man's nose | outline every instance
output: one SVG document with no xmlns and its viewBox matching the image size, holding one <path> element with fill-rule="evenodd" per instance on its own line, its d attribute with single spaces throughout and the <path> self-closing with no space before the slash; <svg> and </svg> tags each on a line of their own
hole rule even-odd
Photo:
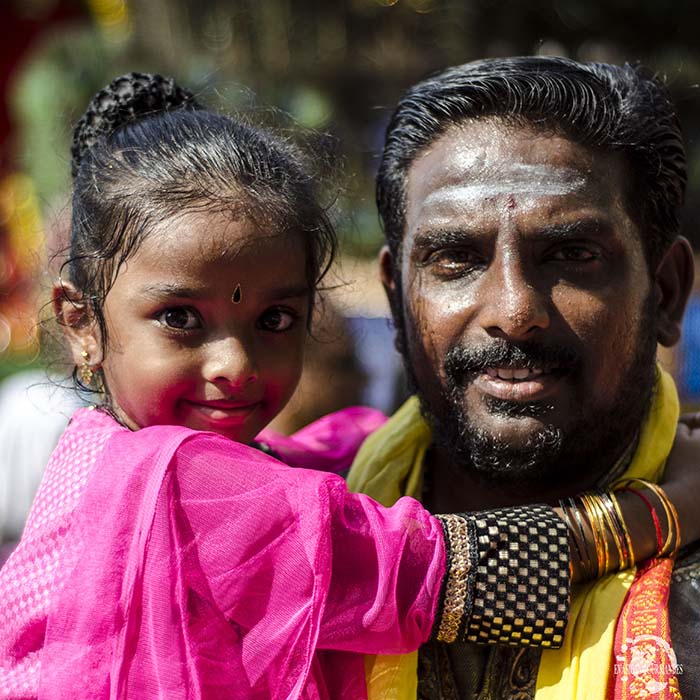
<svg viewBox="0 0 700 700">
<path fill-rule="evenodd" d="M 536 331 L 548 328 L 550 324 L 549 295 L 534 277 L 533 271 L 527 270 L 524 263 L 519 257 L 504 255 L 495 258 L 487 271 L 480 293 L 481 299 L 479 320 L 481 325 L 490 335 L 514 340 L 528 340 Z"/>
<path fill-rule="evenodd" d="M 204 373 L 207 380 L 216 383 L 225 383 L 236 386 L 241 386 L 257 379 L 258 371 L 254 358 L 254 353 L 250 343 L 242 339 L 234 337 L 225 337 L 209 343 L 207 347 L 207 356 L 205 362 Z"/>
</svg>

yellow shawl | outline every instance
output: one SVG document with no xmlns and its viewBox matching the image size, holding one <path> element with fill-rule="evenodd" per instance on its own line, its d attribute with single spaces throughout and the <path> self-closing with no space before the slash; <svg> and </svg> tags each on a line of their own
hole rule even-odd
<svg viewBox="0 0 700 700">
<path fill-rule="evenodd" d="M 603 700 L 606 696 L 617 616 L 636 572 L 632 569 L 577 588 L 573 591 L 570 619 L 563 647 L 557 650 L 543 650 L 537 681 L 536 700 Z M 421 498 L 423 457 L 431 441 L 430 430 L 420 414 L 418 399 L 412 396 L 386 424 L 367 439 L 358 453 L 348 477 L 349 489 L 366 493 L 388 507 L 404 495 Z M 650 413 L 642 429 L 637 449 L 623 479 L 635 477 L 657 481 L 661 477 L 666 458 L 673 444 L 679 412 L 678 400 L 673 380 L 664 370 L 659 370 L 656 388 Z M 417 652 L 405 655 L 365 657 L 369 700 L 415 700 L 417 691 Z"/>
</svg>

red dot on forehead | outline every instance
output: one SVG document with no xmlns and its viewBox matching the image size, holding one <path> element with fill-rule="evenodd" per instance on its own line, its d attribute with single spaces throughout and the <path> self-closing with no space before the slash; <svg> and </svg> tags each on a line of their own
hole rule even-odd
<svg viewBox="0 0 700 700">
<path fill-rule="evenodd" d="M 516 208 L 516 202 L 515 198 L 512 194 L 507 196 L 507 200 L 506 202 L 507 208 L 512 209 Z"/>
</svg>

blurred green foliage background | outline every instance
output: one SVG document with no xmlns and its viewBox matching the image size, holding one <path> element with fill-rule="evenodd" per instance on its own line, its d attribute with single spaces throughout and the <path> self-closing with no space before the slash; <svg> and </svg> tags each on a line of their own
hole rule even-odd
<svg viewBox="0 0 700 700">
<path fill-rule="evenodd" d="M 45 220 L 64 211 L 69 186 L 69 146 L 71 129 L 92 95 L 114 76 L 132 70 L 168 73 L 200 94 L 201 100 L 222 111 L 240 111 L 293 132 L 298 125 L 311 130 L 302 137 L 319 165 L 325 200 L 333 204 L 345 254 L 357 256 L 374 255 L 382 239 L 374 205 L 373 178 L 386 122 L 400 94 L 412 83 L 445 67 L 481 57 L 524 54 L 556 54 L 584 60 L 645 63 L 666 78 L 678 107 L 687 139 L 691 175 L 683 233 L 700 248 L 699 216 L 700 212 L 700 100 L 700 46 L 696 31 L 696 2 L 686 0 L 382 0 L 3 0 L 0 10 L 0 55 L 3 61 L 5 105 L 9 122 L 0 153 L 0 173 L 21 172 L 32 184 L 37 208 Z"/>
<path fill-rule="evenodd" d="M 327 194 L 341 203 L 340 228 L 347 250 L 361 254 L 375 253 L 381 238 L 373 202 L 373 175 L 387 117 L 403 89 L 420 79 L 447 66 L 486 56 L 546 53 L 586 60 L 643 62 L 666 77 L 679 108 L 688 142 L 691 174 L 686 234 L 700 245 L 696 227 L 700 184 L 699 105 L 700 53 L 696 20 L 697 3 L 690 0 L 527 0 L 314 0 L 89 0 L 71 3 L 73 14 L 41 34 L 18 68 L 12 99 L 19 132 L 14 152 L 19 163 L 34 179 L 41 202 L 52 201 L 67 189 L 69 130 L 93 93 L 116 75 L 133 69 L 174 75 L 220 109 L 254 111 L 261 118 L 290 126 L 287 117 L 263 111 L 266 106 L 278 107 L 300 125 L 316 130 L 312 150 L 338 156 Z M 13 0 L 18 12 L 40 19 L 54 8 L 51 0 Z"/>
</svg>

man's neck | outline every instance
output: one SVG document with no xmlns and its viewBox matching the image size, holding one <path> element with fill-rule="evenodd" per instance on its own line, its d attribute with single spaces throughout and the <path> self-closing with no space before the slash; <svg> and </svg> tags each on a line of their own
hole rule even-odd
<svg viewBox="0 0 700 700">
<path fill-rule="evenodd" d="M 424 504 L 432 513 L 444 513 L 474 511 L 532 503 L 556 503 L 561 499 L 601 485 L 607 481 L 607 475 L 617 477 L 622 461 L 630 461 L 636 441 L 586 470 L 580 470 L 578 476 L 572 475 L 571 479 L 553 484 L 544 480 L 530 484 L 519 483 L 511 485 L 505 480 L 490 480 L 475 472 L 455 464 L 452 457 L 445 450 L 433 445 L 426 454 L 424 468 Z"/>
</svg>

